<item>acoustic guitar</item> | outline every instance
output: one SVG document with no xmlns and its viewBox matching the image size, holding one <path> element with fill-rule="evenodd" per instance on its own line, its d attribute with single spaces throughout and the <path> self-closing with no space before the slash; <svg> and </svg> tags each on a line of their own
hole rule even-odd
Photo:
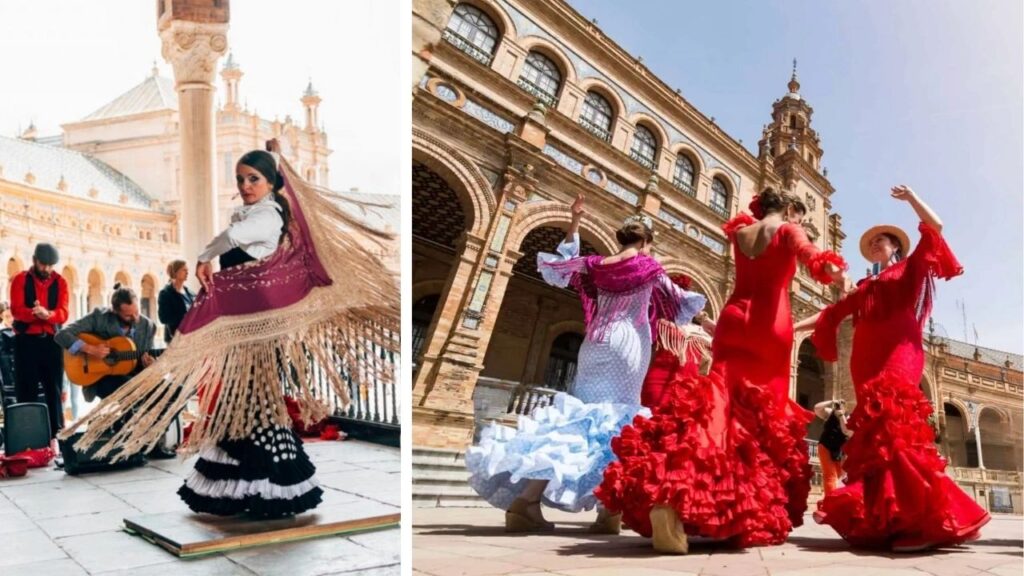
<svg viewBox="0 0 1024 576">
<path fill-rule="evenodd" d="M 103 339 L 90 333 L 81 333 L 77 337 L 87 344 L 94 345 L 105 345 L 110 348 L 110 353 L 106 358 L 98 359 L 83 352 L 72 354 L 68 351 L 64 350 L 64 368 L 70 383 L 85 387 L 93 385 L 105 376 L 118 376 L 130 374 L 135 368 L 139 360 L 147 351 L 139 351 L 132 340 L 128 337 L 120 336 L 108 339 Z M 164 349 L 154 349 L 147 352 L 154 358 L 162 353 Z"/>
</svg>

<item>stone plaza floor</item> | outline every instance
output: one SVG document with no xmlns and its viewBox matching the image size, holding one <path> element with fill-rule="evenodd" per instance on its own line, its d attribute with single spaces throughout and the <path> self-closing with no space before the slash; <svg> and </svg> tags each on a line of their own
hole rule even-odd
<svg viewBox="0 0 1024 576">
<path fill-rule="evenodd" d="M 151 461 L 144 467 L 123 471 L 88 474 L 74 477 L 54 469 L 34 469 L 24 478 L 0 480 L 0 576 L 75 576 L 79 575 L 182 576 L 250 576 L 255 575 L 308 576 L 340 574 L 383 576 L 399 574 L 401 553 L 399 528 L 346 536 L 337 536 L 250 548 L 191 559 L 180 559 L 141 538 L 122 531 L 123 517 L 188 510 L 175 493 L 191 469 L 195 459 Z M 358 441 L 308 443 L 305 447 L 318 469 L 317 477 L 333 502 L 351 502 L 366 498 L 400 510 L 400 450 Z"/>
<path fill-rule="evenodd" d="M 413 510 L 413 575 L 448 576 L 460 575 L 575 576 L 647 576 L 690 575 L 729 576 L 926 576 L 962 576 L 979 575 L 1020 576 L 1024 571 L 1024 518 L 1017 516 L 996 516 L 982 531 L 982 539 L 964 546 L 923 554 L 871 553 L 852 549 L 829 528 L 814 524 L 810 517 L 783 545 L 742 550 L 719 549 L 710 544 L 693 543 L 687 556 L 664 556 L 653 553 L 649 540 L 625 529 L 621 536 L 597 536 L 586 533 L 586 527 L 593 519 L 593 513 L 569 514 L 545 509 L 546 518 L 559 524 L 555 533 L 543 535 L 506 535 L 503 530 L 503 513 L 491 508 L 424 508 Z"/>
</svg>

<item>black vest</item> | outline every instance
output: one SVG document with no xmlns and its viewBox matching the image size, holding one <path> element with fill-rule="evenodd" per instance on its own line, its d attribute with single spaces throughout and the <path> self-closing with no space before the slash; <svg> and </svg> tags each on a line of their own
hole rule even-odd
<svg viewBox="0 0 1024 576">
<path fill-rule="evenodd" d="M 219 256 L 219 262 L 221 270 L 256 260 L 242 249 L 237 247 Z"/>
<path fill-rule="evenodd" d="M 842 455 L 842 447 L 847 439 L 842 430 L 839 419 L 833 410 L 828 419 L 826 419 L 823 430 L 819 439 L 819 443 L 824 446 L 829 452 L 833 460 L 838 461 Z"/>
<path fill-rule="evenodd" d="M 24 286 L 24 302 L 26 307 L 32 306 L 37 299 L 34 275 L 26 272 Z M 45 307 L 49 310 L 53 310 L 58 305 L 59 297 L 59 278 L 54 272 L 54 277 L 48 289 L 47 297 L 48 301 Z M 30 324 L 15 320 L 12 325 L 16 333 L 23 334 L 28 328 Z M 61 327 L 59 325 L 54 327 L 55 331 L 59 331 Z"/>
</svg>

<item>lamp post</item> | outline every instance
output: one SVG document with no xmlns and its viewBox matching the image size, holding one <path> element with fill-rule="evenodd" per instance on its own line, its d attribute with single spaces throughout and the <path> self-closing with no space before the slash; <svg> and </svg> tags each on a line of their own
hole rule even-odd
<svg viewBox="0 0 1024 576">
<path fill-rule="evenodd" d="M 972 401 L 968 401 L 967 403 L 969 414 L 969 431 L 973 430 L 974 434 L 978 459 L 978 468 L 984 470 L 982 450 L 980 436 L 979 415 L 978 404 Z"/>
</svg>

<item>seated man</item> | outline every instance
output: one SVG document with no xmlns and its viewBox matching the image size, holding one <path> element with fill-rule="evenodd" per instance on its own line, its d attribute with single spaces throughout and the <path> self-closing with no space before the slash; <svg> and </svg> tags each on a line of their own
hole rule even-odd
<svg viewBox="0 0 1024 576">
<path fill-rule="evenodd" d="M 101 360 L 110 354 L 110 348 L 102 344 L 91 345 L 78 338 L 79 334 L 88 333 L 105 340 L 120 336 L 129 337 L 134 343 L 137 351 L 153 350 L 156 331 L 156 324 L 140 313 L 138 298 L 132 289 L 116 284 L 112 295 L 110 308 L 97 308 L 91 313 L 60 330 L 55 337 L 56 344 L 73 354 L 86 354 Z M 83 388 L 83 397 L 90 402 L 97 398 L 103 399 L 112 394 L 122 385 L 154 362 L 154 358 L 147 352 L 142 354 L 135 368 L 129 375 L 121 376 L 112 375 L 104 377 L 94 384 Z M 171 458 L 175 456 L 174 452 L 158 445 L 149 455 L 150 457 Z"/>
<path fill-rule="evenodd" d="M 91 313 L 60 330 L 54 338 L 58 345 L 73 354 L 85 354 L 101 360 L 110 354 L 110 348 L 101 344 L 89 345 L 77 337 L 82 333 L 89 333 L 104 340 L 120 336 L 129 337 L 134 343 L 137 350 L 146 351 L 153 349 L 156 326 L 150 319 L 140 314 L 137 297 L 132 289 L 116 284 L 112 295 L 110 308 L 97 308 Z M 93 385 L 83 389 L 84 398 L 90 402 L 96 398 L 106 398 L 132 377 L 154 361 L 150 354 L 144 353 L 141 357 L 133 372 L 126 376 L 106 376 Z"/>
</svg>

